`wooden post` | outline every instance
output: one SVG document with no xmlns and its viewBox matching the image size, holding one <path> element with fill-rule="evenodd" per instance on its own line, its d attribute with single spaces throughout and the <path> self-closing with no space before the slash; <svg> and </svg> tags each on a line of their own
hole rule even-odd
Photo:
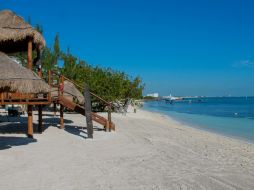
<svg viewBox="0 0 254 190">
<path fill-rule="evenodd" d="M 92 115 L 91 104 L 91 100 L 90 93 L 88 85 L 85 84 L 84 90 L 85 106 L 85 112 L 87 127 L 87 132 L 88 138 L 93 138 L 93 130 Z"/>
<path fill-rule="evenodd" d="M 28 55 L 27 53 L 28 57 L 26 58 L 28 58 L 27 63 L 27 68 L 31 70 L 32 70 L 32 38 L 29 38 L 28 45 Z"/>
<path fill-rule="evenodd" d="M 108 120 L 106 123 L 105 129 L 106 127 L 106 132 L 109 132 L 110 130 L 110 124 Z"/>
<path fill-rule="evenodd" d="M 3 93 L 0 93 L 1 95 L 1 105 L 4 105 L 4 100 Z"/>
<path fill-rule="evenodd" d="M 50 87 L 50 91 L 51 89 L 51 72 L 49 69 L 48 74 L 48 84 Z M 51 102 L 51 94 L 49 91 L 48 96 L 48 101 Z"/>
<path fill-rule="evenodd" d="M 111 102 L 110 105 L 108 107 L 108 114 L 109 128 L 110 133 L 111 131 L 111 122 L 112 124 L 111 119 Z"/>
<path fill-rule="evenodd" d="M 63 129 L 64 127 L 64 120 L 63 116 L 64 114 L 64 106 L 60 104 L 60 129 Z"/>
<path fill-rule="evenodd" d="M 28 114 L 28 130 L 27 135 L 29 138 L 33 138 L 33 116 L 32 112 L 33 106 L 32 105 L 28 105 L 28 112 L 27 110 Z"/>
<path fill-rule="evenodd" d="M 61 75 L 59 79 L 58 95 L 58 99 L 63 96 L 63 87 L 64 89 L 63 82 L 63 76 Z M 63 119 L 64 111 L 64 107 L 61 103 L 60 106 L 60 128 L 63 129 L 64 127 L 64 117 Z"/>
<path fill-rule="evenodd" d="M 42 133 L 43 130 L 42 125 L 42 105 L 39 105 L 38 108 L 38 132 L 41 133 Z"/>
<path fill-rule="evenodd" d="M 33 116 L 32 111 L 33 107 L 32 105 L 28 105 L 27 109 L 28 115 L 28 128 L 27 135 L 29 138 L 33 138 Z M 28 45 L 27 63 L 27 68 L 31 70 L 32 70 L 32 38 L 29 38 Z"/>
<path fill-rule="evenodd" d="M 36 50 L 37 56 L 34 61 L 35 61 L 35 63 L 37 67 L 38 76 L 41 78 L 42 78 L 42 71 L 40 63 L 40 58 L 41 56 L 39 47 L 37 47 Z M 42 128 L 42 105 L 38 105 L 38 132 L 41 133 L 42 133 L 43 129 Z"/>
</svg>

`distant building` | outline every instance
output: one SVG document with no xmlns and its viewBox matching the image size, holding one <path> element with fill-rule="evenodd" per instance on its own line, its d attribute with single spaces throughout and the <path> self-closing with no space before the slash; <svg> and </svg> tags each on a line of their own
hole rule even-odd
<svg viewBox="0 0 254 190">
<path fill-rule="evenodd" d="M 159 93 L 150 93 L 152 94 L 148 94 L 145 96 L 157 98 L 159 97 Z"/>
</svg>

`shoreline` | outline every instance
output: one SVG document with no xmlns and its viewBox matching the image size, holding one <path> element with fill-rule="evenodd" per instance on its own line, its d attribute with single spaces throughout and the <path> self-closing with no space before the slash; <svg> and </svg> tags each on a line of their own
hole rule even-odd
<svg viewBox="0 0 254 190">
<path fill-rule="evenodd" d="M 207 128 L 205 125 L 196 124 L 194 123 L 190 123 L 186 121 L 182 121 L 180 118 L 178 119 L 173 116 L 168 115 L 157 110 L 148 110 L 144 108 L 141 108 L 141 110 L 145 111 L 159 114 L 163 115 L 167 117 L 171 120 L 174 120 L 180 124 L 184 126 L 192 128 L 203 131 L 217 135 L 222 136 L 226 138 L 227 138 L 243 142 L 243 143 L 252 144 L 254 145 L 254 138 L 253 140 L 246 137 L 229 134 L 220 132 L 220 131 L 215 130 Z M 184 113 L 175 112 L 175 113 L 180 114 L 185 114 L 192 115 L 192 114 Z M 219 119 L 224 119 L 223 117 L 219 117 Z M 208 117 L 216 117 L 214 116 L 205 116 Z M 193 114 L 194 115 L 192 116 L 197 116 L 197 114 Z M 226 119 L 228 119 L 227 117 Z"/>
<path fill-rule="evenodd" d="M 219 136 L 223 138 L 225 138 L 229 140 L 238 141 L 241 143 L 247 144 L 254 145 L 254 140 L 253 142 L 239 137 L 233 136 L 228 135 L 216 132 L 213 131 L 193 124 L 189 124 L 186 122 L 181 121 L 169 115 L 162 113 L 158 111 L 154 111 L 148 110 L 142 108 L 138 110 L 141 110 L 153 114 L 157 114 L 166 118 L 170 121 L 168 122 L 172 122 L 172 121 L 178 124 L 179 126 L 184 127 L 185 127 L 200 131 L 200 132 L 204 132 L 209 134 Z"/>
<path fill-rule="evenodd" d="M 115 190 L 122 189 L 198 189 L 241 189 L 252 190 L 254 186 L 254 145 L 246 143 L 190 127 L 186 127 L 165 115 L 139 109 L 136 113 L 129 113 L 125 116 L 121 114 L 112 113 L 112 119 L 116 125 L 116 132 L 109 133 L 100 130 L 102 127 L 95 123 L 94 139 L 84 139 L 86 134 L 84 130 L 85 117 L 78 114 L 65 114 L 65 129 L 57 128 L 59 117 L 53 118 L 45 114 L 44 119 L 49 125 L 42 134 L 34 134 L 36 141 L 31 141 L 22 134 L 0 134 L 0 146 L 9 145 L 4 149 L 0 149 L 0 171 L 2 175 L 0 183 L 4 190 L 19 189 L 33 190 L 52 189 L 93 189 L 98 190 L 111 189 Z M 34 124 L 38 118 L 34 116 Z"/>
</svg>

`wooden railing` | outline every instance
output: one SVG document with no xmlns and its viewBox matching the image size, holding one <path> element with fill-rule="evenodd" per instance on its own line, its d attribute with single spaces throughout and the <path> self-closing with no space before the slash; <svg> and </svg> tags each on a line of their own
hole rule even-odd
<svg viewBox="0 0 254 190">
<path fill-rule="evenodd" d="M 47 76 L 48 83 L 51 88 L 53 87 L 57 87 L 58 91 L 58 97 L 62 96 L 63 94 L 62 90 L 61 92 L 61 86 L 59 85 L 63 85 L 62 87 L 64 90 L 64 80 L 66 80 L 70 82 L 74 85 L 79 89 L 84 92 L 84 87 L 80 86 L 81 85 L 76 84 L 76 82 L 54 71 L 50 70 L 49 72 L 48 70 L 48 78 Z M 105 106 L 106 104 L 108 115 L 108 119 L 109 123 L 112 123 L 111 115 L 112 109 L 112 103 L 105 100 L 99 96 L 92 92 L 90 92 L 91 96 L 93 97 L 104 104 Z M 55 78 L 57 80 L 57 84 L 55 84 L 53 83 Z M 56 77 L 56 78 L 53 77 L 57 76 Z"/>
</svg>

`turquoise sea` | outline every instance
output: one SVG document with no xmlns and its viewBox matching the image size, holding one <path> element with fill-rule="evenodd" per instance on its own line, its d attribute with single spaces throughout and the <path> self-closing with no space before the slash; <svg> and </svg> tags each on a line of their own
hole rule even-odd
<svg viewBox="0 0 254 190">
<path fill-rule="evenodd" d="M 172 103 L 167 102 L 164 100 L 145 102 L 144 107 L 145 110 L 159 112 L 167 115 L 186 125 L 204 130 L 243 140 L 249 142 L 254 143 L 254 97 L 212 97 L 208 98 L 197 98 L 193 99 L 189 98 L 182 101 L 176 101 Z"/>
</svg>

